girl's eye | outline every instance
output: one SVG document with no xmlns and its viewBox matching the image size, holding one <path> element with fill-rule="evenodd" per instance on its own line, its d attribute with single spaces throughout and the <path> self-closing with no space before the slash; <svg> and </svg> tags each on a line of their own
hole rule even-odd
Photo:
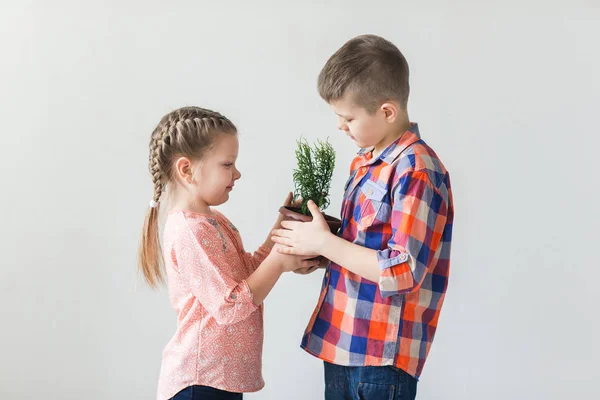
<svg viewBox="0 0 600 400">
<path fill-rule="evenodd" d="M 346 121 L 344 122 L 349 123 L 353 121 L 353 119 L 352 119 L 346 119 Z"/>
<path fill-rule="evenodd" d="M 225 167 L 229 168 L 233 166 L 233 163 L 228 163 L 224 164 Z"/>
</svg>

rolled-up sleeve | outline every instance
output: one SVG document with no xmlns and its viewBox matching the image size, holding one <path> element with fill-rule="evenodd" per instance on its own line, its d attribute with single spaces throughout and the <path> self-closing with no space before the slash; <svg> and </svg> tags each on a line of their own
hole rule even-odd
<svg viewBox="0 0 600 400">
<path fill-rule="evenodd" d="M 382 297 L 412 292 L 419 288 L 429 269 L 439 257 L 440 243 L 445 226 L 448 211 L 447 204 L 441 195 L 432 185 L 426 172 L 422 171 L 412 171 L 400 177 L 392 191 L 393 200 L 391 218 L 391 226 L 392 234 L 386 249 L 378 251 L 377 255 L 381 272 L 380 276 L 379 285 Z"/>
</svg>

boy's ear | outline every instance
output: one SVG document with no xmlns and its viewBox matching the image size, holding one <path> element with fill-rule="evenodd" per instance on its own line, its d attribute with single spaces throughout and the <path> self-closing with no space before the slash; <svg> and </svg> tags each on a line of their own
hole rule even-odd
<svg viewBox="0 0 600 400">
<path fill-rule="evenodd" d="M 399 110 L 398 105 L 392 102 L 386 102 L 381 105 L 380 108 L 387 123 L 394 123 L 398 115 Z"/>
<path fill-rule="evenodd" d="M 175 165 L 177 177 L 183 182 L 190 184 L 192 183 L 193 175 L 192 162 L 186 157 L 181 157 L 176 161 Z"/>
</svg>

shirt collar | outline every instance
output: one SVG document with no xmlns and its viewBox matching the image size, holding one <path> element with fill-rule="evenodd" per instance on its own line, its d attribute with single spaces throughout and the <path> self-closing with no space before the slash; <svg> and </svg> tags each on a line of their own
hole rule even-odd
<svg viewBox="0 0 600 400">
<path fill-rule="evenodd" d="M 358 155 L 368 160 L 367 164 L 372 164 L 380 159 L 390 165 L 406 148 L 422 139 L 421 138 L 417 123 L 412 123 L 410 128 L 402 134 L 399 138 L 389 145 L 384 150 L 378 157 L 374 159 L 370 158 L 374 147 L 361 149 L 358 153 Z"/>
</svg>

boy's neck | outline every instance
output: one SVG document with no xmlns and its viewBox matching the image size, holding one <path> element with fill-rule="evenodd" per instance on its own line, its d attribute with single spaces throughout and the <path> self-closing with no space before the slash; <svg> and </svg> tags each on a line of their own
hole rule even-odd
<svg viewBox="0 0 600 400">
<path fill-rule="evenodd" d="M 397 125 L 377 144 L 375 146 L 372 153 L 373 158 L 378 157 L 389 145 L 397 140 L 404 135 L 405 132 L 410 129 L 411 123 L 407 115 L 405 119 L 404 117 L 401 122 L 400 120 Z"/>
</svg>

